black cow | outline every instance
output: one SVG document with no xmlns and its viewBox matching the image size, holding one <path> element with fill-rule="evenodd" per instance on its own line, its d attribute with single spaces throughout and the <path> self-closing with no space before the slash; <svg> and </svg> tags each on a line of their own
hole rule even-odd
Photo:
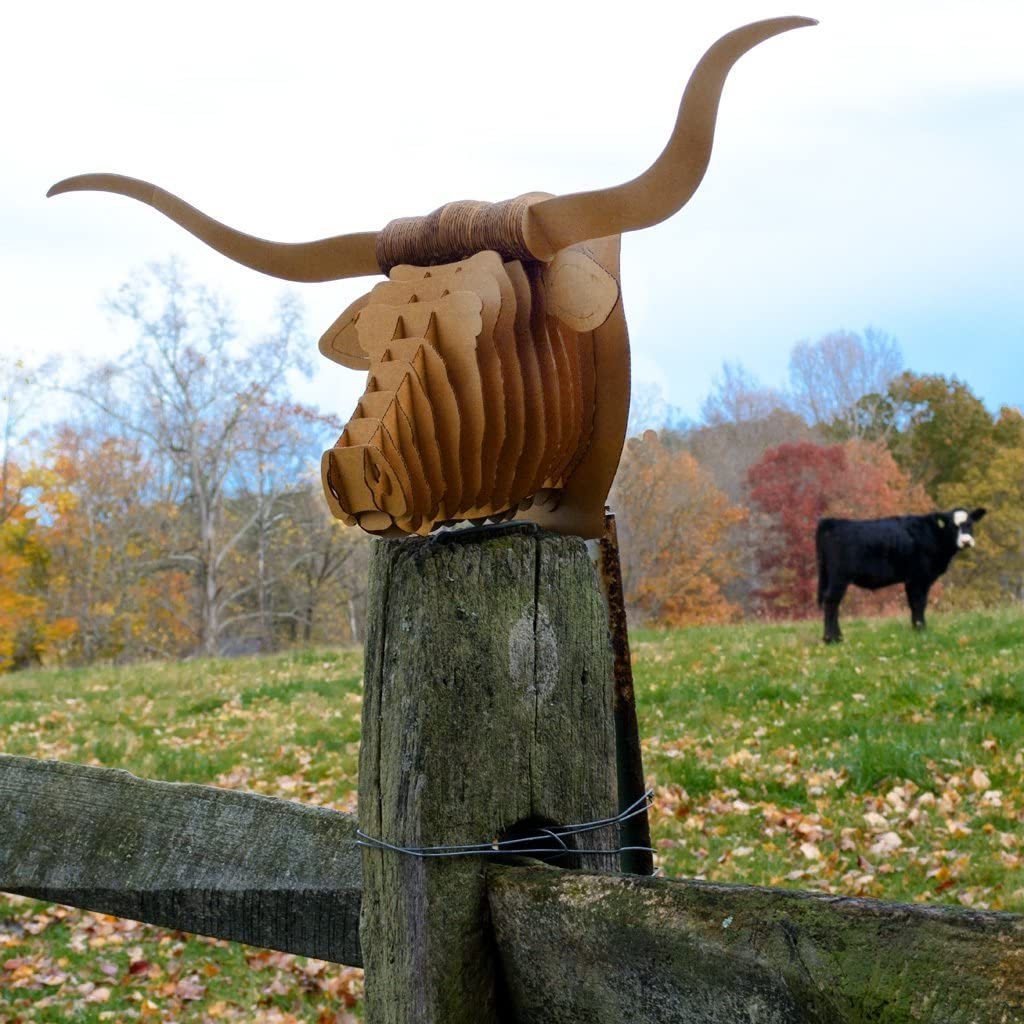
<svg viewBox="0 0 1024 1024">
<path fill-rule="evenodd" d="M 946 570 L 954 555 L 963 548 L 974 546 L 972 527 L 987 513 L 984 507 L 969 512 L 961 507 L 948 512 L 892 517 L 874 520 L 820 519 L 816 532 L 816 548 L 818 568 L 818 605 L 824 609 L 824 639 L 826 643 L 842 640 L 838 619 L 839 606 L 850 583 L 872 590 L 902 582 L 905 587 L 914 627 L 923 629 L 929 588 Z"/>
</svg>

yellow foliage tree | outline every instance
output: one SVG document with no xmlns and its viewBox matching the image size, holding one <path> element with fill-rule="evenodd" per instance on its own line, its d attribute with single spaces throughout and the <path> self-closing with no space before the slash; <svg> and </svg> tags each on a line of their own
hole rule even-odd
<svg viewBox="0 0 1024 1024">
<path fill-rule="evenodd" d="M 651 430 L 641 438 L 628 441 L 612 494 L 612 507 L 617 515 L 624 570 L 625 599 L 633 611 L 647 621 L 662 625 L 680 626 L 727 621 L 737 617 L 739 609 L 725 598 L 722 587 L 736 575 L 733 530 L 747 519 L 746 509 L 732 505 L 690 453 L 670 448 Z"/>
<path fill-rule="evenodd" d="M 26 538 L 23 524 L 9 520 L 0 527 L 0 672 L 10 670 L 24 660 L 33 646 L 30 635 L 45 606 L 43 599 L 25 591 L 25 579 L 31 572 L 31 561 L 21 548 Z"/>
<path fill-rule="evenodd" d="M 74 624 L 64 619 L 47 621 L 45 597 L 50 556 L 43 533 L 24 497 L 30 486 L 30 474 L 23 474 L 13 460 L 7 458 L 0 488 L 0 656 L 0 672 L 42 661 L 74 628 Z"/>
<path fill-rule="evenodd" d="M 946 506 L 987 507 L 987 518 L 975 529 L 976 547 L 955 558 L 947 577 L 947 598 L 952 605 L 960 607 L 995 606 L 1013 601 L 1024 602 L 1024 444 L 998 448 L 985 463 L 972 466 L 963 482 L 944 487 L 939 495 Z"/>
</svg>

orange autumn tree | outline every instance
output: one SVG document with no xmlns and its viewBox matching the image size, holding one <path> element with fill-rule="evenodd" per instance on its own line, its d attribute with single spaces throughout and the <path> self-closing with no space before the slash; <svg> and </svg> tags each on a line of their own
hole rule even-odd
<svg viewBox="0 0 1024 1024">
<path fill-rule="evenodd" d="M 772 617 L 801 617 L 817 614 L 816 593 L 817 578 L 814 540 L 817 521 L 824 516 L 870 518 L 927 512 L 932 504 L 921 486 L 913 484 L 883 444 L 852 439 L 846 443 L 828 446 L 809 443 L 785 444 L 769 450 L 748 472 L 748 490 L 756 520 L 754 533 L 761 584 L 757 594 L 762 612 Z M 849 610 L 855 614 L 888 611 L 904 606 L 902 590 L 889 588 L 872 595 L 851 587 Z"/>
<path fill-rule="evenodd" d="M 165 553 L 181 515 L 157 469 L 146 460 L 137 441 L 84 426 L 78 430 L 66 424 L 57 427 L 47 458 L 48 470 L 40 475 L 39 504 L 48 519 L 47 540 L 52 559 L 47 595 L 49 620 L 73 619 L 78 626 L 62 652 L 67 660 L 84 664 L 99 659 L 121 660 L 143 657 L 181 656 L 190 650 L 195 636 L 190 626 L 190 579 Z"/>
<path fill-rule="evenodd" d="M 739 610 L 724 597 L 723 586 L 736 575 L 732 535 L 735 527 L 746 521 L 747 511 L 731 504 L 695 459 L 685 451 L 672 449 L 652 430 L 627 443 L 612 494 L 612 506 L 616 511 L 622 550 L 625 596 L 629 607 L 643 619 L 656 624 L 676 626 L 726 621 L 736 617 Z"/>
<path fill-rule="evenodd" d="M 74 631 L 75 623 L 64 618 L 48 619 L 46 612 L 46 596 L 52 560 L 38 498 L 40 470 L 32 466 L 27 444 L 28 428 L 42 392 L 42 382 L 50 376 L 47 364 L 32 364 L 16 356 L 0 352 L 0 672 L 39 662 L 59 649 L 61 643 Z"/>
</svg>

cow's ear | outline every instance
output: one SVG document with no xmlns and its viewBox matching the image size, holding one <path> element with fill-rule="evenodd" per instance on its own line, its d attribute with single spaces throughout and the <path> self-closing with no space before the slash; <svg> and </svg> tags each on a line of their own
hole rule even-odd
<svg viewBox="0 0 1024 1024">
<path fill-rule="evenodd" d="M 941 515 L 936 515 L 936 523 L 940 529 L 945 529 L 946 523 L 946 518 Z"/>
<path fill-rule="evenodd" d="M 601 326 L 612 312 L 619 298 L 619 290 L 617 280 L 587 252 L 576 246 L 559 251 L 544 269 L 543 274 L 547 311 L 578 333 L 592 332 Z"/>
<path fill-rule="evenodd" d="M 983 507 L 975 508 L 970 514 L 970 517 L 973 522 L 978 522 L 986 515 L 987 509 Z"/>
</svg>

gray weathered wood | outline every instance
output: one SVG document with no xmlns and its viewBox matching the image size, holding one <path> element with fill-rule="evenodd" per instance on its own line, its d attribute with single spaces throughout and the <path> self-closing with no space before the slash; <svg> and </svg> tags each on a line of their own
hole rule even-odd
<svg viewBox="0 0 1024 1024">
<path fill-rule="evenodd" d="M 372 835 L 405 847 L 490 841 L 526 818 L 570 824 L 616 813 L 611 657 L 605 611 L 592 564 L 581 541 L 542 532 L 529 524 L 459 531 L 430 538 L 378 543 L 372 557 L 360 768 L 360 826 Z M 496 972 L 486 904 L 485 865 L 479 858 L 420 860 L 390 852 L 364 850 L 361 936 L 367 975 L 367 1011 L 373 1024 L 487 1024 L 497 1019 Z M 614 828 L 582 836 L 579 847 L 615 848 L 619 839 Z M 604 853 L 578 858 L 589 869 L 614 869 L 616 858 Z"/>
<path fill-rule="evenodd" d="M 936 1024 L 1007 1024 L 1024 1020 L 1024 916 L 890 903 L 817 894 L 689 881 L 558 872 L 546 867 L 492 867 L 489 872 L 489 902 L 512 1013 L 517 1024 L 622 1024 L 858 1024 L 909 1021 Z"/>
<path fill-rule="evenodd" d="M 471 908 L 480 915 L 479 949 L 463 938 L 464 962 L 453 966 L 455 979 L 479 974 L 495 942 L 508 1002 L 505 1018 L 523 1024 L 560 1024 L 567 1021 L 702 1024 L 851 1024 L 864 1021 L 917 1021 L 935 1024 L 1007 1024 L 1024 1019 L 1024 916 L 891 903 L 751 887 L 558 871 L 552 868 L 500 867 L 474 862 L 457 866 L 445 861 L 445 876 L 428 897 L 465 882 L 447 875 L 466 871 L 471 888 L 486 875 L 489 905 Z M 0 889 L 187 930 L 356 965 L 361 961 L 356 928 L 361 872 L 351 817 L 245 793 L 139 780 L 126 772 L 0 755 Z M 396 935 L 380 958 L 402 961 L 416 953 L 402 945 L 418 937 Z M 432 922 L 418 922 L 436 955 L 447 956 L 447 934 L 434 934 Z M 396 906 L 421 903 L 424 892 L 394 893 Z M 430 882 L 433 865 L 412 862 L 414 880 Z M 483 935 L 486 920 L 493 921 L 494 938 Z"/>
<path fill-rule="evenodd" d="M 118 770 L 0 755 L 0 889 L 160 925 L 356 966 L 362 965 L 357 932 L 362 869 L 352 816 L 258 795 L 201 786 L 148 781 Z"/>
</svg>

